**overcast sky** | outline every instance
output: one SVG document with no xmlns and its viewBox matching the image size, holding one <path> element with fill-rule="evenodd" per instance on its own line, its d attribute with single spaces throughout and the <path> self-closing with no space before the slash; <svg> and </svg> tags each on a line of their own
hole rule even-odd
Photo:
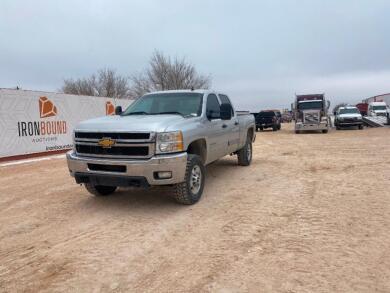
<svg viewBox="0 0 390 293">
<path fill-rule="evenodd" d="M 354 102 L 373 95 L 390 92 L 390 0 L 290 0 L 250 1 L 174 0 L 154 1 L 140 0 L 122 1 L 110 0 L 104 1 L 0 0 L 0 87 L 14 87 L 18 85 L 25 89 L 56 91 L 61 87 L 64 78 L 76 78 L 92 74 L 99 68 L 112 67 L 125 76 L 144 69 L 152 53 L 156 49 L 173 56 L 185 57 L 196 66 L 199 72 L 212 75 L 214 89 L 228 93 L 240 109 L 254 110 L 269 107 L 289 107 L 295 93 L 326 93 L 333 105 L 339 101 Z"/>
</svg>

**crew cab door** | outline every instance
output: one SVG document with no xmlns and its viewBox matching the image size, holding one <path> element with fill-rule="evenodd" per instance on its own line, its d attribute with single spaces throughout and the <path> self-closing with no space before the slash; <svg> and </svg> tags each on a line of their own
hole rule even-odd
<svg viewBox="0 0 390 293">
<path fill-rule="evenodd" d="M 227 152 L 230 153 L 236 152 L 239 146 L 240 136 L 240 129 L 239 120 L 227 95 L 219 94 L 219 96 L 221 103 L 223 103 L 230 104 L 232 108 L 232 119 L 230 120 L 225 120 L 223 121 L 228 131 L 227 140 L 228 138 L 227 145 Z"/>
<path fill-rule="evenodd" d="M 207 147 L 208 151 L 208 163 L 216 160 L 222 157 L 227 154 L 227 150 L 228 134 L 227 128 L 225 125 L 225 121 L 220 120 L 220 104 L 218 99 L 215 94 L 209 94 L 207 98 L 206 107 L 206 115 L 207 119 L 206 123 L 207 135 L 206 133 L 208 143 Z"/>
</svg>

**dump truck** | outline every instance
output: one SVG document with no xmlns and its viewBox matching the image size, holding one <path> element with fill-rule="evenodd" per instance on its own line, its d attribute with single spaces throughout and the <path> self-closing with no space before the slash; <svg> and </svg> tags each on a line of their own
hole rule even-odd
<svg viewBox="0 0 390 293">
<path fill-rule="evenodd" d="M 330 106 L 330 102 L 326 99 L 324 94 L 306 94 L 304 95 L 296 95 L 295 101 L 293 105 L 294 116 L 295 120 L 295 133 L 299 133 L 303 131 L 311 131 L 318 130 L 327 133 L 329 129 L 330 125 L 330 121 L 328 113 L 328 110 Z"/>
</svg>

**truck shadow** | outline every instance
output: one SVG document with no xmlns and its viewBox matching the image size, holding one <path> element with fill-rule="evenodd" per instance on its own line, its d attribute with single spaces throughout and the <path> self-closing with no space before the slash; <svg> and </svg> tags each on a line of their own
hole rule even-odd
<svg viewBox="0 0 390 293">
<path fill-rule="evenodd" d="M 91 195 L 83 188 L 80 192 L 85 199 L 83 201 L 84 208 L 94 210 L 118 210 L 135 211 L 139 209 L 146 208 L 151 211 L 163 208 L 171 208 L 178 211 L 184 208 L 192 207 L 176 203 L 174 199 L 170 196 L 172 193 L 172 186 L 162 186 L 160 187 L 151 187 L 146 189 L 140 188 L 120 188 L 114 193 L 108 196 L 98 197 Z M 226 157 L 211 164 L 206 167 L 206 186 L 209 186 L 213 184 L 214 178 L 225 176 L 232 176 L 234 172 L 239 172 L 239 166 L 237 166 L 237 160 L 232 158 Z"/>
<path fill-rule="evenodd" d="M 336 130 L 339 131 L 342 131 L 347 130 L 345 131 L 355 130 L 359 130 L 359 128 L 357 127 L 339 127 L 341 128 Z M 335 130 L 337 129 L 335 129 L 333 129 Z"/>
<path fill-rule="evenodd" d="M 327 134 L 322 132 L 323 131 L 315 130 L 304 130 L 306 131 L 302 131 L 297 134 L 296 134 L 294 130 L 293 133 L 297 135 L 313 134 Z M 330 131 L 329 132 L 333 130 L 333 128 L 328 130 Z"/>
<path fill-rule="evenodd" d="M 86 204 L 95 204 L 110 208 L 111 207 L 122 208 L 126 208 L 133 206 L 149 206 L 150 208 L 157 207 L 166 206 L 177 205 L 173 199 L 169 195 L 169 187 L 152 187 L 150 188 L 118 188 L 116 192 L 108 196 L 98 197 L 89 194 L 85 191 L 88 195 L 88 198 L 86 200 Z"/>
</svg>

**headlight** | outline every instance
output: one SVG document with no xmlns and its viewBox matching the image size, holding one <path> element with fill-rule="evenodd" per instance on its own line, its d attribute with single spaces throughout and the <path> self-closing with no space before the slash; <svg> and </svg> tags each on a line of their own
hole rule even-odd
<svg viewBox="0 0 390 293">
<path fill-rule="evenodd" d="M 177 131 L 173 132 L 157 133 L 156 149 L 156 153 L 167 153 L 180 152 L 184 150 L 182 132 L 180 131 Z"/>
</svg>

